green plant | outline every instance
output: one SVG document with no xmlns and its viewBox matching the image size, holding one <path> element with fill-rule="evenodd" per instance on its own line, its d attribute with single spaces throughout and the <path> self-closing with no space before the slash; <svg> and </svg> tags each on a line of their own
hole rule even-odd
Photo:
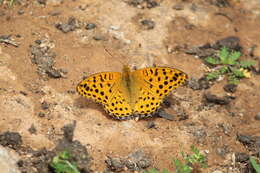
<svg viewBox="0 0 260 173">
<path fill-rule="evenodd" d="M 63 151 L 53 158 L 51 163 L 50 166 L 54 169 L 55 173 L 80 173 L 77 168 L 76 164 L 75 163 L 71 163 L 69 160 L 71 159 L 70 153 L 67 151 Z"/>
<path fill-rule="evenodd" d="M 183 152 L 181 152 L 182 157 L 185 162 L 184 163 L 178 159 L 174 159 L 173 162 L 174 166 L 175 164 L 176 169 L 175 173 L 191 173 L 195 168 L 196 167 L 203 168 L 207 167 L 206 158 L 196 147 L 192 145 L 191 148 L 191 150 L 193 154 L 188 155 Z M 143 172 L 144 173 L 159 173 L 161 172 L 154 168 L 148 170 Z M 162 173 L 169 173 L 169 170 L 165 169 L 163 169 Z"/>
<path fill-rule="evenodd" d="M 160 173 L 160 171 L 156 170 L 158 169 L 152 168 L 148 170 L 143 172 L 144 173 Z M 169 171 L 167 169 L 163 169 L 162 173 L 169 173 Z"/>
<path fill-rule="evenodd" d="M 179 160 L 180 159 L 175 159 L 174 162 L 176 169 L 176 173 L 191 173 L 195 166 L 195 165 L 199 167 L 203 168 L 207 167 L 206 158 L 193 144 L 191 147 L 191 152 L 192 150 L 193 154 L 188 155 L 183 152 L 181 152 L 182 156 L 185 161 L 184 163 Z"/>
<path fill-rule="evenodd" d="M 216 67 L 212 72 L 210 72 L 206 75 L 206 79 L 209 80 L 214 80 L 218 78 L 222 75 L 227 75 L 229 83 L 236 84 L 238 84 L 241 78 L 250 77 L 250 74 L 247 69 L 256 64 L 255 63 L 254 61 L 239 61 L 239 59 L 241 55 L 241 53 L 237 51 L 230 51 L 225 47 L 220 50 L 219 55 L 218 57 L 209 57 L 205 59 L 206 62 Z"/>
<path fill-rule="evenodd" d="M 250 162 L 253 167 L 256 171 L 258 173 L 260 173 L 260 163 L 259 165 L 254 157 L 250 157 Z"/>
<path fill-rule="evenodd" d="M 0 5 L 2 5 L 4 1 L 6 2 L 9 1 L 8 4 L 9 7 L 12 7 L 16 0 L 4 0 L 0 0 Z"/>
</svg>

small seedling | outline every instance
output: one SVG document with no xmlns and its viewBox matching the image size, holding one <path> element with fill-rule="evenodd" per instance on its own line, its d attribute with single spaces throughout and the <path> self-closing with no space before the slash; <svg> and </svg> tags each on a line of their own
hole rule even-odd
<svg viewBox="0 0 260 173">
<path fill-rule="evenodd" d="M 161 172 L 157 170 L 158 169 L 152 168 L 148 170 L 143 172 L 144 173 L 159 173 Z M 163 171 L 161 173 L 170 173 L 167 169 L 163 169 Z"/>
<path fill-rule="evenodd" d="M 50 166 L 54 169 L 55 173 L 80 173 L 77 168 L 76 164 L 75 163 L 71 163 L 69 160 L 71 159 L 70 153 L 67 151 L 63 151 L 53 158 L 51 163 Z"/>
<path fill-rule="evenodd" d="M 185 161 L 184 163 L 179 160 L 180 159 L 175 159 L 174 162 L 176 169 L 176 173 L 191 173 L 194 168 L 197 167 L 205 168 L 207 167 L 206 158 L 196 147 L 192 145 L 191 147 L 191 151 L 194 153 L 190 155 L 188 155 L 183 152 L 181 152 L 182 156 Z"/>
<path fill-rule="evenodd" d="M 16 0 L 0 0 L 0 4 L 1 6 L 4 2 L 8 2 L 8 6 L 11 7 L 12 7 Z"/>
<path fill-rule="evenodd" d="M 257 173 L 260 173 L 260 163 L 259 165 L 254 157 L 250 157 L 250 162 L 253 167 Z"/>
<path fill-rule="evenodd" d="M 228 82 L 232 84 L 238 84 L 241 78 L 250 77 L 250 72 L 247 70 L 254 65 L 255 65 L 255 61 L 239 61 L 241 54 L 239 51 L 230 51 L 225 47 L 221 49 L 218 57 L 209 57 L 204 60 L 211 65 L 215 66 L 215 69 L 211 72 L 206 75 L 206 79 L 209 80 L 214 80 L 218 79 L 221 75 L 227 75 L 228 79 Z"/>
<path fill-rule="evenodd" d="M 184 163 L 178 159 L 174 159 L 173 162 L 176 168 L 175 173 L 190 173 L 197 168 L 203 168 L 207 167 L 206 158 L 196 147 L 192 145 L 191 147 L 191 151 L 194 153 L 190 155 L 188 155 L 183 152 L 180 153 L 185 161 Z M 144 173 L 159 173 L 161 172 L 160 171 L 154 168 L 148 170 L 143 172 Z M 163 170 L 161 173 L 169 173 L 170 171 L 166 169 L 163 169 Z"/>
</svg>

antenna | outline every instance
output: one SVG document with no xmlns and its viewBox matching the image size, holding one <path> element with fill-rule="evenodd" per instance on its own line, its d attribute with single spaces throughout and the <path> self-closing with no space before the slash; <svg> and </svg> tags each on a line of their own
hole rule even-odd
<svg viewBox="0 0 260 173">
<path fill-rule="evenodd" d="M 117 58 L 117 59 L 123 66 L 127 66 L 125 65 L 128 64 L 128 63 L 123 62 L 121 58 Z M 114 57 L 106 47 L 104 45 L 104 49 L 113 59 Z M 126 59 L 128 59 L 126 57 L 121 54 L 120 53 L 121 57 L 122 57 Z"/>
</svg>

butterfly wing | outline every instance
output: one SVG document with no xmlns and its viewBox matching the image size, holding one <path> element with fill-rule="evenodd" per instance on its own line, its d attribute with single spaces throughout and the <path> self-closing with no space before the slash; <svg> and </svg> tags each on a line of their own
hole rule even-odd
<svg viewBox="0 0 260 173">
<path fill-rule="evenodd" d="M 153 68 L 146 68 L 138 70 L 132 72 L 132 76 L 133 80 L 131 81 L 137 81 L 133 83 L 134 92 L 135 96 L 132 97 L 136 99 L 135 100 L 134 113 L 137 114 L 145 115 L 150 114 L 154 112 L 159 108 L 164 97 L 170 93 L 170 92 L 178 87 L 182 84 L 184 83 L 187 78 L 187 75 L 183 72 L 177 69 L 164 67 L 155 67 Z"/>
<path fill-rule="evenodd" d="M 103 104 L 104 107 L 109 114 L 118 119 L 123 119 L 128 116 L 132 114 L 132 110 L 130 106 L 127 101 L 127 94 L 124 88 L 121 84 L 122 76 L 122 74 L 118 72 L 104 72 L 100 73 L 94 74 L 86 78 L 78 84 L 76 89 L 80 95 L 94 100 L 99 103 Z"/>
</svg>

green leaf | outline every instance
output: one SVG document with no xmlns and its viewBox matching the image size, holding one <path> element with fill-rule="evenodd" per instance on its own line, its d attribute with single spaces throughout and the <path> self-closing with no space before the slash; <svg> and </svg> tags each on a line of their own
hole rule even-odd
<svg viewBox="0 0 260 173">
<path fill-rule="evenodd" d="M 244 72 L 236 68 L 232 68 L 231 70 L 233 75 L 238 78 L 242 78 L 245 77 L 244 73 L 242 73 Z"/>
<path fill-rule="evenodd" d="M 211 57 L 209 57 L 205 59 L 206 62 L 210 64 L 215 65 L 220 64 L 220 61 L 218 59 Z"/>
<path fill-rule="evenodd" d="M 235 75 L 230 75 L 228 78 L 229 83 L 231 84 L 235 84 L 235 85 L 239 84 L 240 81 L 239 80 Z"/>
<path fill-rule="evenodd" d="M 50 165 L 53 169 L 54 167 L 55 173 L 80 173 L 77 168 L 77 166 L 73 163 L 72 163 L 67 159 L 70 159 L 70 155 L 69 152 L 65 151 L 58 154 L 58 155 L 53 158 L 51 163 Z"/>
<path fill-rule="evenodd" d="M 260 166 L 256 161 L 254 157 L 250 157 L 250 159 L 249 159 L 251 164 L 256 171 L 258 173 L 260 173 Z"/>
<path fill-rule="evenodd" d="M 222 64 L 227 64 L 229 53 L 228 48 L 225 47 L 221 49 L 220 52 L 219 58 L 220 58 Z"/>
<path fill-rule="evenodd" d="M 169 173 L 168 169 L 163 169 L 162 173 Z"/>
<path fill-rule="evenodd" d="M 240 61 L 239 64 L 241 68 L 248 68 L 256 64 L 256 62 L 255 61 L 251 61 L 243 60 L 245 61 Z"/>
<path fill-rule="evenodd" d="M 241 55 L 242 54 L 238 51 L 235 51 L 231 53 L 229 57 L 229 63 L 230 65 L 234 65 L 237 64 L 237 61 Z"/>
<path fill-rule="evenodd" d="M 144 173 L 158 173 L 160 172 L 156 169 L 154 168 L 152 168 L 148 170 L 143 172 Z"/>
<path fill-rule="evenodd" d="M 11 7 L 12 7 L 14 2 L 16 1 L 14 0 L 9 0 L 9 2 L 8 6 Z"/>
<path fill-rule="evenodd" d="M 176 173 L 191 173 L 192 169 L 191 167 L 186 164 L 183 164 L 180 160 L 176 159 L 175 161 L 174 159 L 174 163 L 176 168 Z"/>
<path fill-rule="evenodd" d="M 222 75 L 228 72 L 228 67 L 227 66 L 223 66 L 218 70 L 221 75 Z"/>
<path fill-rule="evenodd" d="M 213 80 L 218 78 L 220 74 L 219 73 L 218 71 L 215 71 L 211 72 L 206 75 L 206 79 L 209 80 Z"/>
</svg>

